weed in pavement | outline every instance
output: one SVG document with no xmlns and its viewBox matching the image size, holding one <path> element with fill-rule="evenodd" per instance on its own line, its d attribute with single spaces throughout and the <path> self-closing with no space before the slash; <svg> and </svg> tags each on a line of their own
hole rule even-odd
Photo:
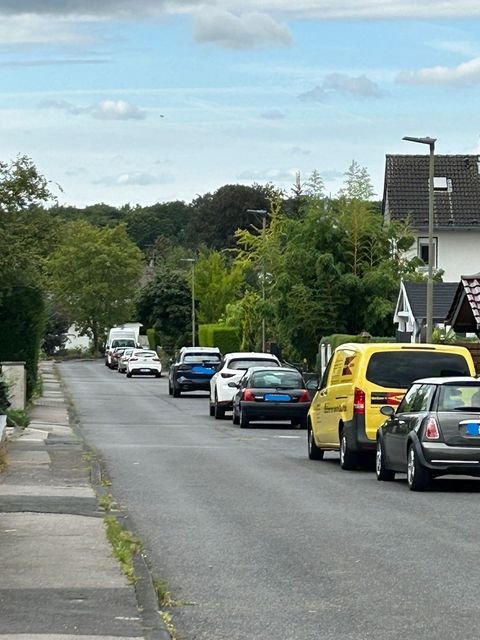
<svg viewBox="0 0 480 640">
<path fill-rule="evenodd" d="M 131 532 L 123 528 L 116 518 L 112 516 L 106 516 L 105 521 L 107 533 L 107 538 L 112 546 L 114 555 L 120 563 L 123 572 L 132 583 L 137 579 L 134 572 L 133 559 L 136 554 L 139 553 L 142 547 L 141 541 Z"/>
</svg>

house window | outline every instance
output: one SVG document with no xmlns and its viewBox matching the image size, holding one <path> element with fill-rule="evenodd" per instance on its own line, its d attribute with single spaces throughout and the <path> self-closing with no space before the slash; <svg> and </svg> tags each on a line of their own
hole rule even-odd
<svg viewBox="0 0 480 640">
<path fill-rule="evenodd" d="M 418 237 L 418 251 L 417 255 L 424 263 L 427 267 L 429 263 L 429 241 L 428 237 Z M 437 268 L 437 239 L 435 236 L 433 239 L 433 268 Z"/>
</svg>

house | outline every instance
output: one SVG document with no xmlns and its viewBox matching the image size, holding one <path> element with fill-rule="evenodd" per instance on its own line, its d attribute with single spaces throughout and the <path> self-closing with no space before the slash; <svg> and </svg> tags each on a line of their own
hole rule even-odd
<svg viewBox="0 0 480 640">
<path fill-rule="evenodd" d="M 446 315 L 446 319 L 455 331 L 459 333 L 471 332 L 480 337 L 480 273 L 469 276 L 462 276 L 460 282 L 456 288 L 455 294 L 450 307 Z"/>
<path fill-rule="evenodd" d="M 394 322 L 397 326 L 397 341 L 404 342 L 420 343 L 425 341 L 426 315 L 426 282 L 414 282 L 402 281 L 394 315 Z M 447 282 L 441 283 L 433 282 L 433 326 L 440 325 L 444 326 L 445 321 L 458 287 L 458 282 Z"/>
<path fill-rule="evenodd" d="M 448 282 L 459 281 L 462 273 L 480 270 L 480 155 L 434 155 L 434 208 L 433 267 L 444 271 L 443 279 Z M 386 161 L 383 202 L 382 207 L 385 222 L 408 220 L 415 234 L 415 244 L 405 257 L 409 258 L 418 257 L 427 265 L 429 257 L 428 226 L 429 200 L 429 155 L 386 155 Z"/>
</svg>

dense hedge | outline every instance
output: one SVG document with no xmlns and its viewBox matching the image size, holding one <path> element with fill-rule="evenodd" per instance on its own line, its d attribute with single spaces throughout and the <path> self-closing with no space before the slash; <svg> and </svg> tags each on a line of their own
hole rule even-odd
<svg viewBox="0 0 480 640">
<path fill-rule="evenodd" d="M 24 361 L 26 365 L 27 399 L 30 399 L 34 390 L 37 378 L 38 359 L 43 335 L 46 323 L 45 307 L 42 292 L 37 289 L 26 287 L 18 287 L 0 296 L 0 361 Z"/>
<path fill-rule="evenodd" d="M 9 393 L 8 384 L 0 374 L 0 414 L 4 414 L 10 405 L 9 398 Z"/>
<path fill-rule="evenodd" d="M 219 348 L 222 354 L 240 351 L 240 337 L 238 327 L 232 327 L 220 324 L 201 324 L 199 327 L 199 342 L 200 346 L 211 347 L 215 346 Z"/>
<path fill-rule="evenodd" d="M 149 348 L 152 350 L 156 350 L 157 344 L 157 333 L 155 329 L 151 328 L 146 330 L 146 334 L 148 339 L 149 344 Z"/>
</svg>

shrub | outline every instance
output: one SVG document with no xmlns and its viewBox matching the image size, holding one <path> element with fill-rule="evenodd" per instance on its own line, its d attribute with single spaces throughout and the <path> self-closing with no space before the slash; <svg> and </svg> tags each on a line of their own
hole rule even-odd
<svg viewBox="0 0 480 640">
<path fill-rule="evenodd" d="M 152 350 L 156 350 L 157 344 L 157 333 L 155 329 L 151 328 L 146 330 L 146 334 L 148 339 L 149 344 L 149 348 Z"/>
<path fill-rule="evenodd" d="M 223 354 L 238 351 L 240 350 L 240 340 L 239 329 L 236 327 L 232 327 L 220 324 L 199 325 L 199 338 L 200 346 L 212 346 L 218 347 Z"/>
<path fill-rule="evenodd" d="M 45 318 L 43 294 L 40 290 L 29 287 L 16 287 L 1 297 L 0 310 L 0 325 L 3 329 L 0 333 L 0 360 L 26 362 L 27 398 L 31 399 L 36 383 L 38 361 L 45 323 Z"/>
<path fill-rule="evenodd" d="M 0 378 L 0 414 L 5 414 L 7 410 L 10 405 L 9 399 L 9 389 L 7 383 L 1 375 Z"/>
</svg>

